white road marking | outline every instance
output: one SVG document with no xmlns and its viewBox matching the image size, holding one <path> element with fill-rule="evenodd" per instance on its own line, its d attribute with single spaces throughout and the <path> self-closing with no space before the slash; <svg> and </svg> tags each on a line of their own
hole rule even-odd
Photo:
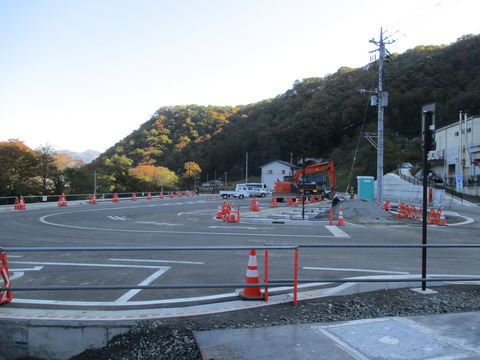
<svg viewBox="0 0 480 360">
<path fill-rule="evenodd" d="M 141 286 L 148 285 L 151 283 L 171 268 L 169 267 L 162 267 L 153 274 L 148 277 L 139 284 L 137 285 Z M 130 290 L 122 296 L 115 301 L 114 302 L 115 304 L 120 305 L 124 304 L 130 299 L 140 292 L 143 289 L 133 289 L 131 290 Z"/>
<path fill-rule="evenodd" d="M 342 238 L 350 238 L 350 236 L 336 226 L 325 226 L 325 228 L 331 232 L 335 237 Z"/>
<path fill-rule="evenodd" d="M 18 261 L 12 261 L 9 263 L 22 264 L 30 264 L 34 265 L 34 264 L 54 266 L 76 266 L 93 267 L 97 267 L 128 268 L 137 268 L 154 269 L 158 269 L 162 267 L 158 266 L 138 265 L 116 264 L 104 264 L 82 263 L 66 263 L 44 262 L 40 262 Z"/>
<path fill-rule="evenodd" d="M 254 230 L 258 230 L 261 228 L 255 227 L 237 226 L 210 226 L 208 227 L 213 229 L 218 228 L 227 228 L 244 229 Z M 262 229 L 272 230 L 275 228 L 263 228 Z"/>
<path fill-rule="evenodd" d="M 170 263 L 189 264 L 197 264 L 202 265 L 205 263 L 203 262 L 181 261 L 167 260 L 156 260 L 138 259 L 110 259 L 108 260 L 115 261 L 135 262 L 160 263 Z"/>
<path fill-rule="evenodd" d="M 130 219 L 126 218 L 126 216 L 106 216 L 109 218 L 113 220 L 116 220 L 125 221 Z"/>
<path fill-rule="evenodd" d="M 407 275 L 411 273 L 407 272 L 390 271 L 386 270 L 375 270 L 363 269 L 343 268 L 336 268 L 316 267 L 303 267 L 303 269 L 308 270 L 312 270 L 333 271 L 341 271 L 358 272 L 379 273 L 397 274 L 402 275 Z"/>
<path fill-rule="evenodd" d="M 26 268 L 14 269 L 10 268 L 9 271 L 12 272 L 17 272 L 34 271 L 38 271 L 44 268 L 42 267 L 44 266 L 36 266 L 32 268 Z M 11 261 L 10 263 L 12 263 Z"/>
</svg>

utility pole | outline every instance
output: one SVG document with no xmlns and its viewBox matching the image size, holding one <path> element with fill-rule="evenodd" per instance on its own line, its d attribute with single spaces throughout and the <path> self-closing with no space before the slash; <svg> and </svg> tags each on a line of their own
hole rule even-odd
<svg viewBox="0 0 480 360">
<path fill-rule="evenodd" d="M 246 152 L 246 158 L 245 162 L 246 160 L 245 169 L 245 183 L 248 183 L 248 152 Z"/>
<path fill-rule="evenodd" d="M 378 88 L 374 91 L 370 91 L 363 89 L 359 90 L 360 93 L 373 93 L 377 94 L 371 97 L 371 105 L 377 106 L 378 121 L 377 134 L 377 141 L 376 145 L 377 151 L 377 196 L 376 196 L 378 203 L 383 203 L 383 183 L 384 165 L 383 167 L 384 159 L 384 109 L 388 104 L 388 92 L 383 92 L 383 62 L 386 57 L 387 52 L 385 46 L 387 44 L 392 44 L 393 42 L 385 42 L 383 36 L 383 30 L 381 27 L 380 34 L 380 41 L 372 40 L 368 41 L 378 46 L 379 48 L 370 52 L 379 52 L 378 73 Z"/>
</svg>

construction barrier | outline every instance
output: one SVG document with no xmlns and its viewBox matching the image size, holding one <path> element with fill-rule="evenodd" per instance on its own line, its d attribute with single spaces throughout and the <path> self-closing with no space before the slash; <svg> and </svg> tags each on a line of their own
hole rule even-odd
<svg viewBox="0 0 480 360">
<path fill-rule="evenodd" d="M 64 207 L 68 206 L 67 199 L 66 201 L 66 197 L 65 195 L 61 195 L 58 200 L 58 207 Z"/>
<path fill-rule="evenodd" d="M 0 252 L 0 271 L 3 282 L 3 288 L 7 288 L 10 287 L 10 277 L 8 268 L 8 264 L 7 260 L 6 253 L 2 252 Z M 11 302 L 12 298 L 12 292 L 7 290 L 8 291 L 1 291 L 0 294 L 0 304 Z"/>
<path fill-rule="evenodd" d="M 96 199 L 94 195 L 90 195 L 89 198 L 88 204 L 97 204 L 97 203 Z"/>
<path fill-rule="evenodd" d="M 118 194 L 115 193 L 113 196 L 112 201 L 115 202 L 119 202 L 119 198 Z"/>
<path fill-rule="evenodd" d="M 137 196 L 136 193 L 133 193 L 131 199 L 132 201 L 136 201 L 137 200 Z"/>
<path fill-rule="evenodd" d="M 257 261 L 256 254 L 256 250 L 251 250 L 250 253 L 246 275 L 245 284 L 251 285 L 252 284 L 260 284 L 259 278 Z M 240 293 L 240 297 L 245 300 L 263 300 L 264 298 L 260 290 L 260 287 L 245 287 L 243 291 Z"/>
<path fill-rule="evenodd" d="M 287 206 L 294 206 L 294 202 L 292 197 L 289 197 L 287 201 Z"/>
</svg>

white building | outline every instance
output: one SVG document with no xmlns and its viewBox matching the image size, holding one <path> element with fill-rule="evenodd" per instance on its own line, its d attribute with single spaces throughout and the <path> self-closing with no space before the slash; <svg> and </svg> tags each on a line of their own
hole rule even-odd
<svg viewBox="0 0 480 360">
<path fill-rule="evenodd" d="M 462 120 L 439 129 L 435 131 L 436 150 L 429 152 L 428 157 L 430 168 L 436 175 L 442 178 L 447 185 L 456 186 L 457 190 L 472 195 L 478 195 L 478 185 L 480 185 L 480 116 L 473 116 L 465 119 L 462 115 Z"/>
<path fill-rule="evenodd" d="M 261 166 L 261 182 L 267 184 L 267 189 L 272 190 L 274 186 L 274 182 L 280 181 L 284 181 L 284 176 L 292 176 L 294 171 L 295 171 L 301 167 L 279 160 L 275 160 Z"/>
</svg>

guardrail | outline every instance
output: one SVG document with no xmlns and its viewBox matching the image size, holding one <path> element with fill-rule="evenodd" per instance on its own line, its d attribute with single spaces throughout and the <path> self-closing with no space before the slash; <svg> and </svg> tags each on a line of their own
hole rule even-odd
<svg viewBox="0 0 480 360">
<path fill-rule="evenodd" d="M 115 194 L 121 199 L 131 198 L 133 194 L 145 197 L 149 194 L 158 197 L 161 192 L 166 196 L 171 192 L 177 195 L 180 193 L 193 192 L 193 190 L 186 190 L 175 188 L 177 189 L 166 189 L 163 191 L 134 191 L 130 192 L 108 193 L 97 193 L 94 195 L 97 200 L 112 200 Z M 65 196 L 67 200 L 71 201 L 80 200 L 89 200 L 89 197 L 93 195 L 93 193 L 88 194 L 64 194 L 30 195 L 21 195 L 27 203 L 40 203 L 57 202 L 61 196 Z M 16 199 L 17 199 L 21 196 L 4 196 L 0 198 L 0 205 L 13 205 Z"/>
<path fill-rule="evenodd" d="M 342 249 L 365 248 L 399 248 L 404 249 L 421 248 L 423 252 L 428 248 L 444 248 L 448 249 L 455 248 L 480 248 L 480 244 L 355 244 L 288 244 L 284 245 L 270 244 L 264 246 L 210 246 L 166 247 L 145 246 L 137 247 L 8 247 L 0 248 L 0 253 L 15 252 L 25 252 L 106 251 L 189 251 L 252 250 L 264 250 L 264 282 L 253 284 L 238 283 L 222 284 L 186 284 L 180 285 L 176 284 L 158 285 L 109 285 L 87 286 L 34 286 L 22 287 L 8 286 L 0 287 L 0 295 L 4 292 L 29 291 L 39 291 L 43 290 L 54 291 L 110 290 L 131 289 L 179 289 L 202 288 L 231 288 L 264 287 L 264 301 L 268 301 L 268 289 L 272 287 L 286 286 L 293 288 L 293 305 L 297 306 L 298 298 L 298 283 L 355 283 L 378 282 L 417 282 L 421 283 L 446 281 L 450 282 L 463 281 L 480 281 L 480 276 L 459 277 L 447 275 L 440 277 L 433 275 L 415 278 L 411 277 L 401 278 L 397 277 L 393 278 L 384 277 L 380 279 L 365 278 L 305 279 L 298 279 L 299 267 L 299 248 L 331 248 Z M 293 276 L 289 279 L 269 279 L 269 250 L 294 250 L 294 258 Z"/>
</svg>

